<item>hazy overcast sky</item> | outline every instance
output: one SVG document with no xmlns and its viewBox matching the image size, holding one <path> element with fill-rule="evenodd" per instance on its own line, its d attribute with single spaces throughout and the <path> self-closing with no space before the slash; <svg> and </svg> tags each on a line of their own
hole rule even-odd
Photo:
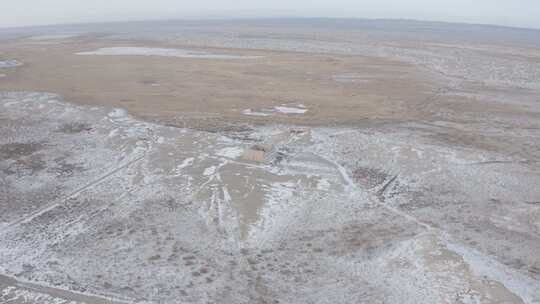
<svg viewBox="0 0 540 304">
<path fill-rule="evenodd" d="M 492 24 L 540 28 L 540 0 L 263 0 L 110 0 L 0 0 L 0 27 L 48 24 L 87 22 L 157 19 L 260 17 L 352 17 L 385 18 L 398 18 Z"/>
</svg>

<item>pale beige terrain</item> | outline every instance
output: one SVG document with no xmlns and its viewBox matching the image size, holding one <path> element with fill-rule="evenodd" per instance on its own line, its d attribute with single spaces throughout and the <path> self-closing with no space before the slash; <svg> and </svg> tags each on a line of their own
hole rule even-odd
<svg viewBox="0 0 540 304">
<path fill-rule="evenodd" d="M 173 122 L 179 116 L 205 119 L 201 121 L 193 121 L 194 126 L 211 127 L 215 124 L 247 122 L 263 123 L 278 122 L 315 125 L 350 124 L 373 120 L 403 121 L 425 117 L 425 113 L 421 107 L 423 101 L 433 96 L 441 85 L 436 74 L 423 71 L 413 65 L 375 57 L 314 54 L 277 51 L 258 51 L 223 49 L 203 49 L 217 52 L 260 56 L 260 58 L 236 60 L 130 56 L 80 56 L 75 53 L 110 46 L 145 46 L 175 48 L 186 48 L 182 45 L 167 44 L 144 41 L 97 41 L 90 39 L 71 43 L 37 45 L 30 43 L 19 43 L 1 48 L 4 53 L 17 58 L 25 64 L 0 82 L 0 90 L 54 92 L 73 102 L 90 105 L 102 105 L 126 108 L 131 113 L 144 118 L 156 118 Z M 292 117 L 280 116 L 269 118 L 255 118 L 242 115 L 243 110 L 277 106 L 291 103 L 304 104 L 309 110 L 306 115 Z M 336 76 L 354 74 L 360 81 L 335 81 Z"/>
</svg>

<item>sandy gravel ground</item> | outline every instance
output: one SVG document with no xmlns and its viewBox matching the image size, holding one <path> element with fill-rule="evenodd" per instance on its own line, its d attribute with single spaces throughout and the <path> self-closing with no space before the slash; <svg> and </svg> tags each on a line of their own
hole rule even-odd
<svg viewBox="0 0 540 304">
<path fill-rule="evenodd" d="M 13 303 L 540 303 L 540 166 L 539 49 L 532 38 L 524 42 L 505 37 L 501 41 L 475 37 L 475 27 L 462 39 L 446 29 L 447 36 L 368 30 L 347 30 L 327 26 L 308 29 L 294 23 L 287 27 L 266 24 L 243 26 L 233 23 L 216 28 L 211 25 L 178 26 L 178 32 L 144 31 L 73 34 L 45 30 L 2 38 L 0 81 L 0 302 Z"/>
</svg>

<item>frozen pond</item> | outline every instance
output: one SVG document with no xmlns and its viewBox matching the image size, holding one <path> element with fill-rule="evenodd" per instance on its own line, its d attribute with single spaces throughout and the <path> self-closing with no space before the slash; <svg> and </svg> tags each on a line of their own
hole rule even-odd
<svg viewBox="0 0 540 304">
<path fill-rule="evenodd" d="M 0 60 L 0 68 L 9 68 L 16 67 L 22 65 L 22 63 L 16 60 Z"/>
<path fill-rule="evenodd" d="M 308 110 L 304 108 L 295 107 L 289 106 L 277 106 L 273 109 L 277 112 L 285 114 L 303 114 L 307 112 Z"/>
<path fill-rule="evenodd" d="M 108 47 L 104 48 L 101 48 L 94 51 L 76 53 L 79 55 L 102 55 L 117 56 L 121 55 L 128 56 L 153 56 L 170 57 L 202 59 L 252 59 L 261 58 L 258 56 L 250 56 L 230 54 L 220 54 L 201 51 L 197 51 L 185 49 L 165 48 L 141 47 Z"/>
<path fill-rule="evenodd" d="M 296 105 L 284 104 L 286 105 L 276 106 L 272 108 L 264 108 L 260 110 L 256 111 L 252 109 L 246 109 L 242 111 L 242 115 L 265 117 L 275 115 L 273 114 L 298 115 L 304 114 L 309 111 L 305 106 L 301 104 L 300 105 Z"/>
</svg>

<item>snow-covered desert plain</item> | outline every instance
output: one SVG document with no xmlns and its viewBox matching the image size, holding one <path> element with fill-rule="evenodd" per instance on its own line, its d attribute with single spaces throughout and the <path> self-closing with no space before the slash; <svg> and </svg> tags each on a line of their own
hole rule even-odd
<svg viewBox="0 0 540 304">
<path fill-rule="evenodd" d="M 0 31 L 0 110 L 0 303 L 540 303 L 540 32 L 530 30 L 396 21 L 283 20 L 277 21 L 181 22 L 73 26 Z"/>
</svg>

